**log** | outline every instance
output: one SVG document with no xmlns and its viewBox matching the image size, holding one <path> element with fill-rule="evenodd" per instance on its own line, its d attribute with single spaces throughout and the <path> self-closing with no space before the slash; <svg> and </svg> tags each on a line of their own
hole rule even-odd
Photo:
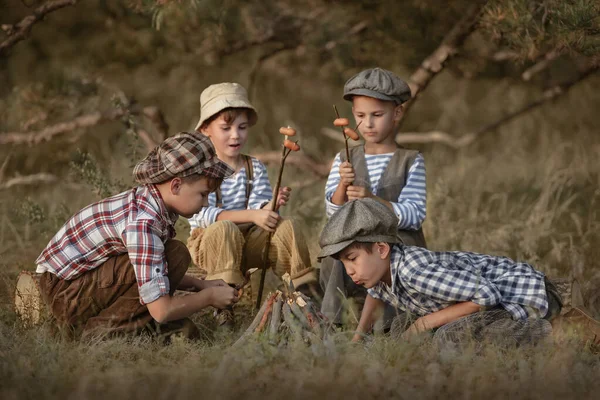
<svg viewBox="0 0 600 400">
<path fill-rule="evenodd" d="M 45 321 L 50 315 L 48 308 L 42 298 L 39 283 L 41 275 L 30 271 L 22 271 L 19 275 L 16 283 L 14 300 L 15 310 L 21 321 L 26 327 L 34 327 L 39 325 Z"/>
<path fill-rule="evenodd" d="M 281 324 L 281 314 L 283 302 L 281 295 L 278 295 L 277 299 L 274 305 L 272 315 L 269 332 L 269 340 L 276 343 L 278 335 L 278 331 Z"/>
</svg>

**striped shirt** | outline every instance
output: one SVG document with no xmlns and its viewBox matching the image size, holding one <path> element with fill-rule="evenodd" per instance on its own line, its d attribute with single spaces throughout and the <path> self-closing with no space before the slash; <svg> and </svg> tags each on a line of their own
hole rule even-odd
<svg viewBox="0 0 600 400">
<path fill-rule="evenodd" d="M 426 176 L 424 159 L 422 155 L 418 154 L 415 160 L 409 169 L 406 185 L 402 190 L 397 200 L 391 203 L 395 213 L 399 219 L 398 229 L 405 230 L 417 230 L 421 227 L 426 216 Z M 369 176 L 371 193 L 377 193 L 379 182 L 388 164 L 392 158 L 394 153 L 388 153 L 384 154 L 365 154 L 366 163 Z M 339 152 L 335 158 L 326 184 L 325 193 L 325 199 L 326 213 L 328 217 L 334 214 L 341 206 L 332 203 L 331 199 L 340 181 L 339 168 L 341 161 Z"/>
<path fill-rule="evenodd" d="M 222 201 L 222 208 L 218 208 L 216 202 L 216 193 L 210 193 L 208 200 L 209 206 L 204 208 L 198 213 L 188 220 L 193 231 L 196 228 L 205 228 L 217 221 L 217 216 L 222 212 L 226 210 L 245 210 L 246 198 L 246 187 L 247 179 L 245 166 L 240 171 L 225 179 L 221 185 Z M 249 198 L 248 209 L 259 209 L 272 199 L 272 191 L 265 165 L 255 158 L 251 156 L 254 175 L 252 190 Z"/>
<path fill-rule="evenodd" d="M 548 304 L 543 273 L 532 268 L 529 264 L 516 262 L 508 258 L 464 252 L 433 252 L 419 247 L 394 245 L 390 254 L 391 287 L 382 282 L 367 290 L 369 295 L 410 313 L 421 316 L 446 308 L 454 303 L 470 301 L 487 308 L 499 305 L 508 311 L 514 319 L 541 318 L 548 313 Z"/>
<path fill-rule="evenodd" d="M 141 303 L 147 304 L 169 293 L 169 285 L 167 263 L 163 243 L 176 236 L 174 226 L 179 216 L 168 212 L 157 188 L 151 184 L 137 187 L 87 206 L 69 219 L 52 239 L 36 261 L 38 273 L 49 272 L 64 280 L 72 280 L 89 271 L 98 267 L 111 257 L 127 253 L 135 272 Z"/>
</svg>

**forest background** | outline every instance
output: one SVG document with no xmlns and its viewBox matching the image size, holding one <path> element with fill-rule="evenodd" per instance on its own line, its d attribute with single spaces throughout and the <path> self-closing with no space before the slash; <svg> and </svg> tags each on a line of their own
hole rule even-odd
<svg viewBox="0 0 600 400">
<path fill-rule="evenodd" d="M 318 248 L 316 239 L 324 223 L 323 189 L 330 162 L 343 146 L 332 129 L 334 103 L 344 116 L 351 116 L 350 105 L 341 98 L 344 81 L 362 69 L 379 65 L 409 80 L 416 97 L 402 123 L 399 142 L 424 154 L 427 170 L 428 204 L 424 231 L 430 248 L 437 250 L 466 250 L 504 255 L 529 262 L 553 277 L 576 277 L 582 284 L 587 307 L 600 316 L 600 245 L 600 139 L 598 132 L 600 93 L 600 4 L 594 0 L 456 0 L 445 2 L 430 0 L 277 0 L 78 0 L 1 0 L 0 5 L 0 351 L 0 398 L 108 397 L 129 398 L 210 395 L 228 397 L 296 398 L 326 394 L 331 398 L 440 396 L 489 397 L 591 396 L 600 387 L 598 350 L 577 342 L 523 349 L 477 348 L 439 350 L 424 338 L 418 343 L 401 343 L 379 336 L 365 347 L 348 345 L 346 336 L 319 347 L 278 350 L 261 343 L 233 354 L 226 352 L 235 335 L 211 337 L 201 343 L 177 342 L 165 348 L 149 340 L 117 340 L 87 345 L 54 339 L 43 329 L 22 328 L 11 306 L 15 280 L 19 270 L 34 270 L 34 260 L 64 221 L 83 206 L 132 186 L 131 166 L 165 136 L 192 129 L 199 116 L 199 93 L 212 82 L 235 81 L 247 87 L 260 116 L 245 149 L 268 163 L 272 182 L 277 168 L 280 125 L 297 127 L 303 151 L 285 168 L 284 183 L 294 189 L 291 203 L 282 213 L 302 220 L 314 259 Z M 190 227 L 182 219 L 177 226 L 178 238 L 185 241 Z"/>
</svg>

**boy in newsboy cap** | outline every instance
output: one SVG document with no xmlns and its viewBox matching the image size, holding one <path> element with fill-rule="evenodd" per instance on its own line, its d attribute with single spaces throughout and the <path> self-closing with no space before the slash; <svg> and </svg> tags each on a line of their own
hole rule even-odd
<svg viewBox="0 0 600 400">
<path fill-rule="evenodd" d="M 325 196 L 326 213 L 329 218 L 345 203 L 354 199 L 373 198 L 383 203 L 392 210 L 397 217 L 397 232 L 404 242 L 411 245 L 426 247 L 425 239 L 421 228 L 426 216 L 426 180 L 424 159 L 418 151 L 398 147 L 395 140 L 399 123 L 403 114 L 403 104 L 412 97 L 409 85 L 392 72 L 378 67 L 362 71 L 350 78 L 345 84 L 343 98 L 352 102 L 352 111 L 365 143 L 350 149 L 349 160 L 344 152 L 338 153 L 335 158 L 326 185 Z M 320 279 L 324 294 L 321 311 L 336 323 L 342 323 L 341 316 L 342 301 L 340 291 L 347 297 L 361 298 L 366 295 L 364 288 L 355 285 L 345 273 L 342 264 L 328 257 L 322 262 Z M 396 311 L 387 306 L 385 320 L 389 320 L 388 316 Z"/>
<path fill-rule="evenodd" d="M 543 334 L 551 333 L 551 325 L 541 319 L 549 320 L 560 314 L 561 304 L 560 296 L 543 274 L 526 263 L 516 262 L 508 258 L 464 252 L 432 252 L 420 247 L 403 245 L 397 231 L 397 216 L 387 207 L 374 199 L 362 199 L 347 203 L 330 218 L 320 237 L 321 250 L 319 257 L 331 256 L 341 261 L 353 282 L 366 288 L 368 294 L 354 340 L 358 340 L 371 329 L 377 310 L 385 303 L 419 317 L 405 332 L 405 336 L 437 328 L 477 312 L 494 309 L 494 315 L 515 320 L 540 320 Z"/>
<path fill-rule="evenodd" d="M 190 217 L 206 205 L 208 195 L 217 188 L 222 180 L 233 172 L 229 166 L 218 159 L 210 140 L 202 135 L 181 133 L 165 140 L 134 167 L 133 175 L 139 186 L 90 205 L 75 214 L 55 235 L 36 261 L 42 296 L 58 325 L 75 335 L 134 333 L 144 330 L 153 320 L 160 325 L 172 321 L 168 326 L 173 330 L 179 330 L 190 337 L 197 336 L 198 330 L 186 317 L 208 306 L 223 308 L 237 302 L 238 292 L 220 280 L 210 281 L 197 279 L 185 274 L 190 263 L 190 255 L 185 245 L 173 239 L 175 235 L 174 225 L 179 216 Z M 172 297 L 177 288 L 198 293 L 182 297 Z"/>
</svg>

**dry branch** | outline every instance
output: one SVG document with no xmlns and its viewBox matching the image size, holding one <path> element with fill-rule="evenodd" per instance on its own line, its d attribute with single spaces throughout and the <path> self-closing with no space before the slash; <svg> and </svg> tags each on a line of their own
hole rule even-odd
<svg viewBox="0 0 600 400">
<path fill-rule="evenodd" d="M 46 173 L 38 173 L 30 175 L 22 176 L 18 176 L 10 179 L 0 184 L 0 190 L 9 189 L 16 186 L 32 185 L 36 185 L 44 183 L 51 183 L 56 182 L 58 178 L 54 175 Z"/>
<path fill-rule="evenodd" d="M 48 14 L 62 8 L 75 5 L 80 0 L 54 0 L 46 3 L 33 10 L 33 14 L 24 18 L 19 22 L 13 25 L 2 25 L 2 28 L 8 37 L 0 44 L 0 56 L 2 56 L 19 41 L 26 39 L 34 24 L 40 21 Z"/>
<path fill-rule="evenodd" d="M 10 132 L 0 133 L 0 145 L 10 144 L 19 145 L 25 144 L 31 146 L 40 144 L 49 141 L 62 134 L 68 133 L 78 129 L 88 128 L 94 126 L 110 122 L 119 120 L 129 112 L 132 115 L 142 115 L 149 119 L 155 126 L 161 137 L 161 141 L 168 136 L 168 126 L 161 111 L 156 107 L 151 106 L 140 109 L 135 107 L 128 109 L 118 108 L 103 112 L 96 112 L 78 117 L 70 121 L 59 123 L 37 131 L 29 132 Z M 142 129 L 137 129 L 138 134 L 149 150 L 155 147 L 158 142 L 146 131 Z"/>
<path fill-rule="evenodd" d="M 546 69 L 551 63 L 551 62 L 557 58 L 562 54 L 562 50 L 556 49 L 545 54 L 541 60 L 523 72 L 521 76 L 524 81 L 530 81 L 534 75 L 535 75 Z"/>
<path fill-rule="evenodd" d="M 501 118 L 485 126 L 474 132 L 457 137 L 444 132 L 438 131 L 423 133 L 401 133 L 396 136 L 396 142 L 399 144 L 409 144 L 442 143 L 454 148 L 460 148 L 465 147 L 471 144 L 483 134 L 495 130 L 520 116 L 525 114 L 541 106 L 546 103 L 554 100 L 568 92 L 568 90 L 576 84 L 582 81 L 600 69 L 600 64 L 596 63 L 591 63 L 582 70 L 578 76 L 572 79 L 556 85 L 544 91 L 540 98 Z"/>
<path fill-rule="evenodd" d="M 489 0 L 477 0 L 471 2 L 463 17 L 452 29 L 444 39 L 438 48 L 429 56 L 425 59 L 413 74 L 409 77 L 409 84 L 411 88 L 412 98 L 404 106 L 404 117 L 420 93 L 424 90 L 437 74 L 441 72 L 450 58 L 457 54 L 459 49 L 467 38 L 475 28 L 477 22 L 481 11 Z"/>
</svg>

